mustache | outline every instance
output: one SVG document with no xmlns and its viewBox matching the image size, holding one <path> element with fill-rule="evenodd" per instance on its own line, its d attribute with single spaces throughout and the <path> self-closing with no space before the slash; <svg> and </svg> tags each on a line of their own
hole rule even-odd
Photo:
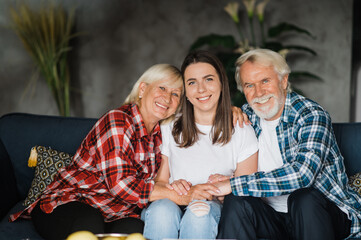
<svg viewBox="0 0 361 240">
<path fill-rule="evenodd" d="M 273 94 L 269 94 L 258 98 L 254 98 L 252 101 L 252 104 L 259 103 L 264 101 L 270 98 L 276 96 Z"/>
</svg>

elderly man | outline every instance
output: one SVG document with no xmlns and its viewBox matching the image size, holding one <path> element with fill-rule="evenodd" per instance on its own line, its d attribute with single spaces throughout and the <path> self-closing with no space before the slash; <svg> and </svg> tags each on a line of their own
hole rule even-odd
<svg viewBox="0 0 361 240">
<path fill-rule="evenodd" d="M 360 236 L 361 200 L 348 186 L 342 157 L 340 153 L 333 133 L 330 116 L 323 108 L 316 103 L 290 90 L 288 80 L 290 70 L 284 58 L 276 52 L 263 49 L 255 49 L 244 54 L 237 60 L 236 79 L 239 89 L 244 92 L 248 103 L 244 105 L 242 109 L 248 116 L 254 128 L 259 141 L 259 172 L 252 174 L 229 179 L 216 184 L 224 195 L 229 194 L 225 198 L 219 228 L 218 238 L 229 239 L 256 239 L 260 238 L 273 239 L 318 239 L 342 239 L 351 236 Z"/>
</svg>

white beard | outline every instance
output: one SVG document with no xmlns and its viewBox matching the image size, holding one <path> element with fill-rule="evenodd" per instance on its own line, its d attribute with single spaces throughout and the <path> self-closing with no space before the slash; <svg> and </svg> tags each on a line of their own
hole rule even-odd
<svg viewBox="0 0 361 240">
<path fill-rule="evenodd" d="M 273 94 L 268 94 L 268 95 L 258 98 L 253 99 L 251 104 L 250 105 L 254 111 L 259 117 L 267 120 L 273 118 L 279 111 L 282 107 L 284 103 L 284 97 L 277 97 Z M 258 103 L 263 101 L 272 97 L 273 97 L 275 102 L 273 105 L 269 106 L 270 105 L 262 106 L 255 106 L 255 103 Z"/>
</svg>

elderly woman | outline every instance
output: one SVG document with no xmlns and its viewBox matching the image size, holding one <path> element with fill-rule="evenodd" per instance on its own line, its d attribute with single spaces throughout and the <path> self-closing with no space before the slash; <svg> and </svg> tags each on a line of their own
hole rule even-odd
<svg viewBox="0 0 361 240">
<path fill-rule="evenodd" d="M 159 64 L 151 67 L 139 78 L 126 100 L 124 105 L 108 112 L 98 120 L 81 144 L 74 157 L 71 165 L 61 170 L 54 180 L 39 199 L 22 212 L 13 215 L 12 220 L 16 220 L 19 216 L 26 217 L 30 215 L 35 226 L 40 235 L 46 239 L 64 239 L 73 232 L 81 230 L 87 230 L 96 233 L 113 232 L 130 233 L 143 231 L 143 223 L 139 218 L 140 210 L 147 205 L 149 196 L 154 187 L 154 179 L 161 163 L 161 136 L 159 122 L 169 118 L 175 114 L 182 94 L 182 80 L 180 72 L 176 67 L 166 64 Z"/>
</svg>

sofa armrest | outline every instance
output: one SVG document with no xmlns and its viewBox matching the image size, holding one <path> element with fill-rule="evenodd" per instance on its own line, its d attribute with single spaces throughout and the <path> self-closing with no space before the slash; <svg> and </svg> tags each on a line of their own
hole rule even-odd
<svg viewBox="0 0 361 240">
<path fill-rule="evenodd" d="M 1 191 L 0 204 L 0 219 L 7 215 L 8 211 L 18 202 L 20 198 L 17 189 L 16 181 L 12 165 L 9 156 L 3 143 L 0 138 L 0 165 L 1 163 L 0 172 L 0 187 Z"/>
<path fill-rule="evenodd" d="M 361 122 L 354 123 L 333 123 L 333 128 L 338 146 L 339 146 L 340 151 L 344 158 L 344 162 L 347 175 L 351 176 L 357 173 L 361 172 L 361 159 L 360 155 L 361 143 Z"/>
</svg>

